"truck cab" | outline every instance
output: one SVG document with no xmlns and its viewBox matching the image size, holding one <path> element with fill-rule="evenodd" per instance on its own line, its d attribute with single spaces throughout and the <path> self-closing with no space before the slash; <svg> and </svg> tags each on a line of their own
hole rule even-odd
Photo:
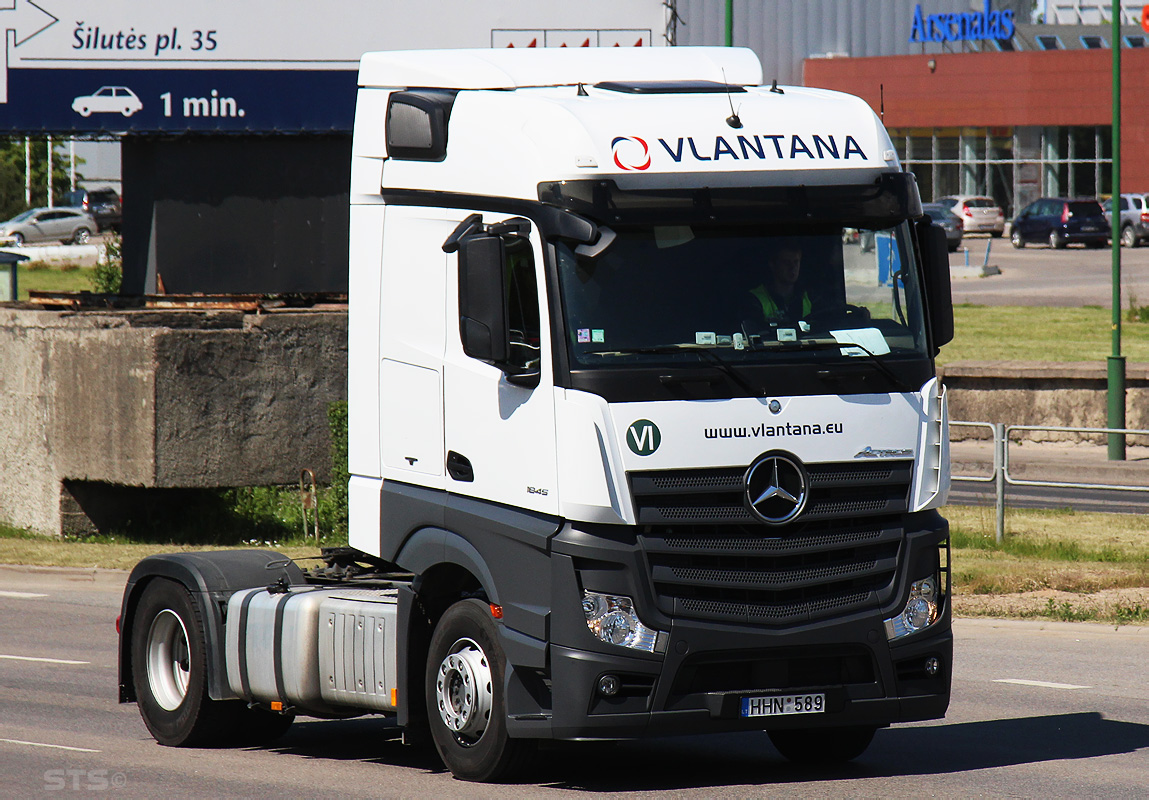
<svg viewBox="0 0 1149 800">
<path fill-rule="evenodd" d="M 742 49 L 670 48 L 654 50 L 413 51 L 369 54 L 362 60 L 352 159 L 349 322 L 350 544 L 364 559 L 410 577 L 389 583 L 392 638 L 368 646 L 367 661 L 392 668 L 394 692 L 370 703 L 315 691 L 310 710 L 392 712 L 408 731 L 427 730 L 451 772 L 471 780 L 494 780 L 518 763 L 534 742 L 765 729 L 782 753 L 797 760 L 843 760 L 859 755 L 884 725 L 943 716 L 948 706 L 952 657 L 947 522 L 938 514 L 949 489 L 947 402 L 932 361 L 953 330 L 945 234 L 923 218 L 918 190 L 874 112 L 858 98 L 810 88 L 764 86 L 756 56 Z M 262 694 L 237 678 L 211 698 L 293 704 L 280 682 Z M 242 653 L 240 595 L 229 584 L 226 629 Z M 227 676 L 241 670 L 229 649 Z M 288 596 L 308 577 L 290 576 Z M 340 603 L 376 602 L 343 594 Z"/>
</svg>

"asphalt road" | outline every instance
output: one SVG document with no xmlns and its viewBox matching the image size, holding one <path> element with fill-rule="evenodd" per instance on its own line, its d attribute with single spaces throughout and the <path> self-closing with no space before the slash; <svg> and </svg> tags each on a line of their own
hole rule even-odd
<svg viewBox="0 0 1149 800">
<path fill-rule="evenodd" d="M 1143 797 L 1149 772 L 1149 692 L 1144 665 L 1149 655 L 1149 629 L 1080 624 L 958 620 L 953 700 L 947 720 L 880 730 L 871 748 L 857 762 L 828 772 L 792 767 L 774 751 L 764 734 L 700 736 L 614 744 L 552 746 L 541 753 L 521 782 L 503 786 L 478 786 L 455 781 L 428 751 L 403 747 L 385 720 L 299 721 L 274 747 L 225 750 L 164 749 L 150 738 L 134 706 L 116 704 L 115 620 L 124 573 L 79 574 L 0 567 L 0 797 L 444 797 L 664 797 L 918 797 L 922 796 Z"/>
<path fill-rule="evenodd" d="M 1053 250 L 1046 246 L 1030 245 L 1016 251 L 1006 238 L 992 239 L 985 235 L 973 235 L 963 239 L 971 266 L 979 267 L 986 263 L 986 248 L 990 248 L 988 263 L 999 268 L 1002 274 L 979 278 L 956 278 L 952 284 L 954 302 L 987 305 L 1012 305 L 1078 307 L 1088 305 L 1112 306 L 1112 257 L 1110 249 L 1088 249 L 1075 245 L 1062 250 Z M 1149 305 L 1149 246 L 1121 249 L 1122 273 L 1121 306 L 1127 308 L 1132 295 L 1138 306 Z M 952 266 L 965 265 L 966 253 L 960 251 L 950 256 Z"/>
</svg>

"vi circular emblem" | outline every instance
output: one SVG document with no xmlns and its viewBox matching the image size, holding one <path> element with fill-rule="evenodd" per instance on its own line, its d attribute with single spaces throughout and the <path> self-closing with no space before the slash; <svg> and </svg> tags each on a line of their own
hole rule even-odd
<svg viewBox="0 0 1149 800">
<path fill-rule="evenodd" d="M 808 478 L 804 466 L 796 457 L 782 452 L 770 452 L 761 456 L 750 466 L 745 475 L 746 497 L 752 513 L 762 522 L 772 525 L 780 525 L 793 521 L 803 512 L 808 496 Z"/>
<path fill-rule="evenodd" d="M 626 440 L 631 451 L 640 456 L 647 456 L 653 454 L 661 444 L 661 434 L 656 424 L 646 419 L 641 419 L 632 423 L 628 428 L 626 434 Z"/>
</svg>

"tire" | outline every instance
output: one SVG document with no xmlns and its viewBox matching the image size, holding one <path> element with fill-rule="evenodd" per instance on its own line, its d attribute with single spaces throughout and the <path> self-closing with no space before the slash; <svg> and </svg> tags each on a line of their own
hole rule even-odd
<svg viewBox="0 0 1149 800">
<path fill-rule="evenodd" d="M 219 744 L 226 734 L 234 734 L 246 708 L 241 701 L 213 701 L 208 697 L 206 646 L 203 626 L 198 606 L 183 585 L 164 579 L 154 579 L 144 590 L 133 623 L 131 650 L 134 686 L 139 707 L 146 726 L 159 743 L 173 747 Z"/>
<path fill-rule="evenodd" d="M 1129 248 L 1135 248 L 1139 246 L 1140 242 L 1132 226 L 1128 225 L 1123 228 L 1121 233 L 1120 242 L 1121 246 Z"/>
<path fill-rule="evenodd" d="M 148 729 L 160 744 L 177 747 L 265 744 L 283 735 L 294 721 L 294 714 L 279 714 L 256 707 L 251 709 L 242 701 L 216 701 L 209 698 L 207 690 L 207 663 L 204 630 L 198 607 L 182 584 L 164 579 L 155 579 L 145 589 L 134 618 L 131 647 L 133 682 L 141 714 Z"/>
<path fill-rule="evenodd" d="M 790 761 L 802 764 L 834 764 L 849 761 L 861 755 L 871 743 L 876 730 L 872 727 L 845 727 L 841 728 L 792 729 L 768 730 L 769 738 L 777 750 Z"/>
<path fill-rule="evenodd" d="M 73 244 L 78 245 L 86 244 L 90 240 L 91 232 L 86 228 L 81 227 L 75 231 L 71 240 L 69 241 Z"/>
<path fill-rule="evenodd" d="M 1014 249 L 1022 249 L 1025 247 L 1025 243 L 1021 236 L 1020 231 L 1016 230 L 1011 230 L 1010 241 Z"/>
<path fill-rule="evenodd" d="M 511 739 L 507 733 L 503 688 L 506 660 L 500 644 L 498 631 L 487 604 L 474 598 L 454 603 L 444 614 L 437 625 L 430 641 L 425 684 L 429 726 L 437 750 L 445 765 L 457 779 L 471 781 L 492 781 L 509 775 L 521 767 L 534 749 L 535 741 Z"/>
<path fill-rule="evenodd" d="M 991 232 L 991 236 L 994 238 L 1000 238 L 1004 235 L 1004 230 L 1000 231 L 995 230 Z"/>
<path fill-rule="evenodd" d="M 1067 244 L 1064 238 L 1058 234 L 1057 230 L 1051 230 L 1049 237 L 1049 244 L 1052 249 L 1064 249 Z"/>
</svg>

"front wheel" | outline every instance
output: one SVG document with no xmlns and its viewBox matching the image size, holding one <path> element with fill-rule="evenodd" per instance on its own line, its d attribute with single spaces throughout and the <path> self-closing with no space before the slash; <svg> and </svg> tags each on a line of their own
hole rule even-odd
<svg viewBox="0 0 1149 800">
<path fill-rule="evenodd" d="M 534 741 L 511 739 L 507 733 L 503 686 L 506 661 L 488 604 L 469 598 L 452 605 L 440 620 L 431 639 L 426 670 L 426 694 L 429 722 L 436 748 L 444 763 L 456 778 L 471 781 L 492 781 L 517 769 L 530 754 Z"/>
<path fill-rule="evenodd" d="M 1024 248 L 1025 244 L 1024 240 L 1022 238 L 1020 231 L 1016 230 L 1011 230 L 1010 241 L 1015 250 Z"/>
<path fill-rule="evenodd" d="M 769 738 L 777 750 L 790 761 L 802 764 L 833 764 L 849 761 L 861 755 L 870 744 L 876 731 L 874 727 L 843 727 L 838 728 L 790 729 L 768 731 Z"/>
<path fill-rule="evenodd" d="M 25 240 L 24 236 L 20 233 L 15 233 L 10 237 L 13 245 L 18 247 L 23 245 Z"/>
</svg>

